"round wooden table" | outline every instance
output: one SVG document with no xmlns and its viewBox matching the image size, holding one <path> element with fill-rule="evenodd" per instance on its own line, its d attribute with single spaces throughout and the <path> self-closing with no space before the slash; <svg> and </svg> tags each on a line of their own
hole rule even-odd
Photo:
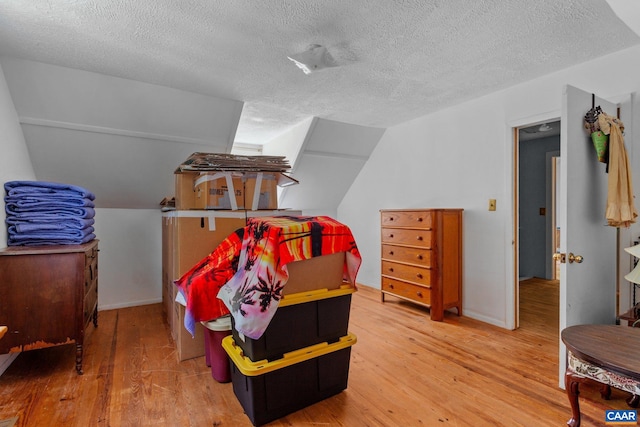
<svg viewBox="0 0 640 427">
<path fill-rule="evenodd" d="M 621 389 L 632 393 L 632 397 L 626 402 L 632 407 L 637 407 L 640 400 L 638 391 L 640 387 L 640 328 L 633 328 L 615 325 L 576 325 L 564 329 L 561 333 L 561 338 L 567 348 L 567 368 L 565 378 L 565 385 L 572 411 L 572 418 L 566 423 L 572 427 L 578 427 L 580 423 L 580 414 L 578 398 L 579 392 L 579 383 L 588 378 L 606 385 L 601 392 L 604 398 L 608 398 L 610 393 L 609 386 Z"/>
</svg>

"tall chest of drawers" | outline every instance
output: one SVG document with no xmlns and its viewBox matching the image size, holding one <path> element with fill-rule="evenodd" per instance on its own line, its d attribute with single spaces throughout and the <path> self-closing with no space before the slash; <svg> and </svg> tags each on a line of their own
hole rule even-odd
<svg viewBox="0 0 640 427">
<path fill-rule="evenodd" d="M 413 210 L 381 210 L 381 298 L 385 302 L 385 295 L 390 295 L 417 303 L 429 307 L 431 320 L 442 321 L 444 317 L 444 311 L 450 308 L 456 308 L 458 316 L 462 314 L 462 209 L 415 209 Z"/>
<path fill-rule="evenodd" d="M 8 326 L 8 331 L 0 342 L 0 354 L 38 349 L 58 345 L 76 343 L 76 371 L 82 375 L 83 346 L 86 327 L 92 322 L 97 326 L 98 276 L 98 239 L 82 245 L 36 246 L 12 247 L 0 250 L 0 325 Z"/>
</svg>

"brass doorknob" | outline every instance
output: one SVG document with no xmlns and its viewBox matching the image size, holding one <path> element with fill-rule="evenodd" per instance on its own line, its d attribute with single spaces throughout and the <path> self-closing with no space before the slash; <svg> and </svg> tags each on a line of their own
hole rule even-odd
<svg viewBox="0 0 640 427">
<path fill-rule="evenodd" d="M 573 263 L 574 262 L 578 263 L 582 263 L 584 259 L 581 255 L 575 255 L 572 253 L 569 253 L 568 257 L 565 253 L 560 253 L 558 252 L 553 254 L 553 257 L 554 261 L 558 261 L 561 263 L 566 263 L 566 262 L 568 258 L 569 263 Z"/>
<path fill-rule="evenodd" d="M 569 261 L 569 263 L 573 263 L 574 261 L 577 263 L 582 263 L 583 261 L 583 257 L 580 255 L 574 255 L 573 253 L 569 253 L 568 257 Z"/>
</svg>

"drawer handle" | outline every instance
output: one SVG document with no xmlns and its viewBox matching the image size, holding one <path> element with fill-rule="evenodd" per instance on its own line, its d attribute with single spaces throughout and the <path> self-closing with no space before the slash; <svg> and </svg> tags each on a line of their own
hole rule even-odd
<svg viewBox="0 0 640 427">
<path fill-rule="evenodd" d="M 424 276 L 420 273 L 419 272 L 416 276 L 418 277 L 416 278 L 422 279 L 423 277 Z"/>
<path fill-rule="evenodd" d="M 394 270 L 394 269 L 390 267 L 388 270 L 391 272 L 395 271 Z"/>
<path fill-rule="evenodd" d="M 421 218 L 420 216 L 417 220 L 418 222 L 422 222 L 423 220 L 422 216 Z"/>
<path fill-rule="evenodd" d="M 419 254 L 418 256 L 417 254 L 417 258 L 420 260 L 423 260 L 423 255 Z"/>
<path fill-rule="evenodd" d="M 389 287 L 390 289 L 394 289 L 394 285 L 392 284 L 390 284 Z"/>
<path fill-rule="evenodd" d="M 417 240 L 420 241 L 424 240 L 423 239 L 423 237 L 421 236 L 417 236 Z"/>
<path fill-rule="evenodd" d="M 422 298 L 423 296 L 422 292 L 418 291 L 417 294 L 418 297 Z"/>
<path fill-rule="evenodd" d="M 393 234 L 389 234 L 389 237 L 392 238 L 395 236 Z"/>
<path fill-rule="evenodd" d="M 389 251 L 389 255 L 394 255 L 394 251 Z"/>
</svg>

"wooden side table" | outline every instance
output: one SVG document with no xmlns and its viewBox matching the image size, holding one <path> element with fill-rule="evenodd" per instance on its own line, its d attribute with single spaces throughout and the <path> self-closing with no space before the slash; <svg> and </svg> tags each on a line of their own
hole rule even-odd
<svg viewBox="0 0 640 427">
<path fill-rule="evenodd" d="M 626 401 L 632 407 L 637 407 L 640 402 L 640 329 L 611 325 L 579 325 L 566 328 L 561 333 L 561 338 L 567 348 L 567 368 L 565 376 L 565 385 L 572 411 L 572 417 L 566 424 L 571 427 L 580 427 L 580 414 L 578 398 L 579 392 L 579 383 L 589 379 L 602 383 L 604 386 L 601 393 L 605 399 L 609 397 L 609 386 L 629 392 L 633 396 Z"/>
</svg>

